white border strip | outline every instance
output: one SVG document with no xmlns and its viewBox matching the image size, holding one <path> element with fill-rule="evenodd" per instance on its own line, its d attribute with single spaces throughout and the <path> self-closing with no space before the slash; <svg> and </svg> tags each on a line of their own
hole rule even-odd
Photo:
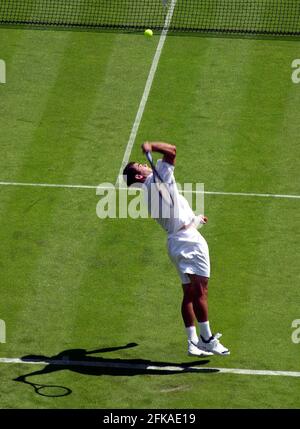
<svg viewBox="0 0 300 429">
<path fill-rule="evenodd" d="M 177 0 L 172 0 L 165 20 L 164 27 L 161 34 L 157 48 L 151 67 L 143 94 L 136 117 L 130 135 L 120 169 L 116 182 L 116 186 L 120 186 L 123 181 L 123 171 L 129 160 L 131 153 L 137 134 L 142 118 L 152 85 L 160 58 L 165 42 L 166 38 L 173 15 Z"/>
<path fill-rule="evenodd" d="M 300 372 L 294 371 L 284 371 L 262 370 L 241 369 L 231 368 L 200 367 L 194 366 L 159 366 L 143 364 L 133 364 L 121 362 L 82 361 L 78 361 L 72 360 L 72 361 L 60 359 L 61 360 L 43 360 L 33 359 L 7 358 L 0 358 L 0 363 L 9 364 L 43 365 L 72 366 L 92 367 L 109 368 L 130 369 L 150 371 L 148 372 L 155 371 L 181 372 L 218 373 L 248 375 L 277 376 L 300 377 Z"/>
<path fill-rule="evenodd" d="M 0 186 L 40 187 L 51 188 L 61 188 L 94 189 L 104 189 L 109 190 L 112 188 L 106 186 L 86 185 L 61 184 L 34 183 L 18 182 L 10 182 L 0 181 Z M 300 199 L 300 195 L 279 194 L 259 193 L 243 193 L 239 192 L 205 191 L 204 192 L 200 191 L 193 190 L 191 191 L 187 190 L 183 192 L 189 193 L 213 195 L 236 196 L 274 198 L 299 199 Z M 128 187 L 119 187 L 118 190 L 128 190 Z"/>
</svg>

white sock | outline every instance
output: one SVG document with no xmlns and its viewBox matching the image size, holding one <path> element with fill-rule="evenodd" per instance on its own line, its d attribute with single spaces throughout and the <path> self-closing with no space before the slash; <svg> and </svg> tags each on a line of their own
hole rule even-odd
<svg viewBox="0 0 300 429">
<path fill-rule="evenodd" d="M 195 326 L 189 326 L 191 327 L 186 327 L 186 331 L 187 333 L 188 339 L 196 344 L 198 343 L 198 338 L 196 328 Z"/>
<path fill-rule="evenodd" d="M 206 340 L 208 340 L 212 335 L 210 328 L 209 320 L 205 322 L 199 322 L 200 331 L 200 335 Z"/>
</svg>

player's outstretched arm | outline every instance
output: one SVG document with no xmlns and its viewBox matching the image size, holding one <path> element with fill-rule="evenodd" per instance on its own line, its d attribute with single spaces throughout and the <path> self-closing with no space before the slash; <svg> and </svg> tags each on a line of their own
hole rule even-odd
<svg viewBox="0 0 300 429">
<path fill-rule="evenodd" d="M 158 152 L 163 154 L 163 161 L 168 163 L 172 165 L 175 165 L 176 155 L 176 147 L 177 146 L 162 142 L 146 142 L 142 145 L 142 149 L 144 153 L 153 151 L 154 152 Z"/>
</svg>

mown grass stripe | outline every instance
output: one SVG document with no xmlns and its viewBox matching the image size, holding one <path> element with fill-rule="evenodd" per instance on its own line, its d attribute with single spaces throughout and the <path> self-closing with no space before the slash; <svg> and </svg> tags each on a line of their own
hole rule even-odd
<svg viewBox="0 0 300 429">
<path fill-rule="evenodd" d="M 177 0 L 172 0 L 165 21 L 163 30 L 161 34 L 157 48 L 150 70 L 146 83 L 145 87 L 138 110 L 125 151 L 124 155 L 119 172 L 116 182 L 116 185 L 121 185 L 123 180 L 123 170 L 128 162 L 133 148 L 143 115 L 153 83 L 157 69 L 159 61 L 161 56 L 168 32 L 170 24 L 172 20 L 173 14 L 176 4 Z"/>
</svg>

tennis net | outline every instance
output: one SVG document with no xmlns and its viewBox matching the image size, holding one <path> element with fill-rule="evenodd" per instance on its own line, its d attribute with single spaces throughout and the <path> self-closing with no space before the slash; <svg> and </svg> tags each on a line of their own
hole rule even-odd
<svg viewBox="0 0 300 429">
<path fill-rule="evenodd" d="M 13 25 L 59 27 L 72 27 L 102 29 L 138 30 L 148 28 L 159 30 L 163 29 L 169 6 L 175 6 L 173 16 L 168 30 L 172 32 L 232 33 L 241 34 L 300 35 L 300 0 L 145 0 L 0 0 L 0 25 Z"/>
</svg>

